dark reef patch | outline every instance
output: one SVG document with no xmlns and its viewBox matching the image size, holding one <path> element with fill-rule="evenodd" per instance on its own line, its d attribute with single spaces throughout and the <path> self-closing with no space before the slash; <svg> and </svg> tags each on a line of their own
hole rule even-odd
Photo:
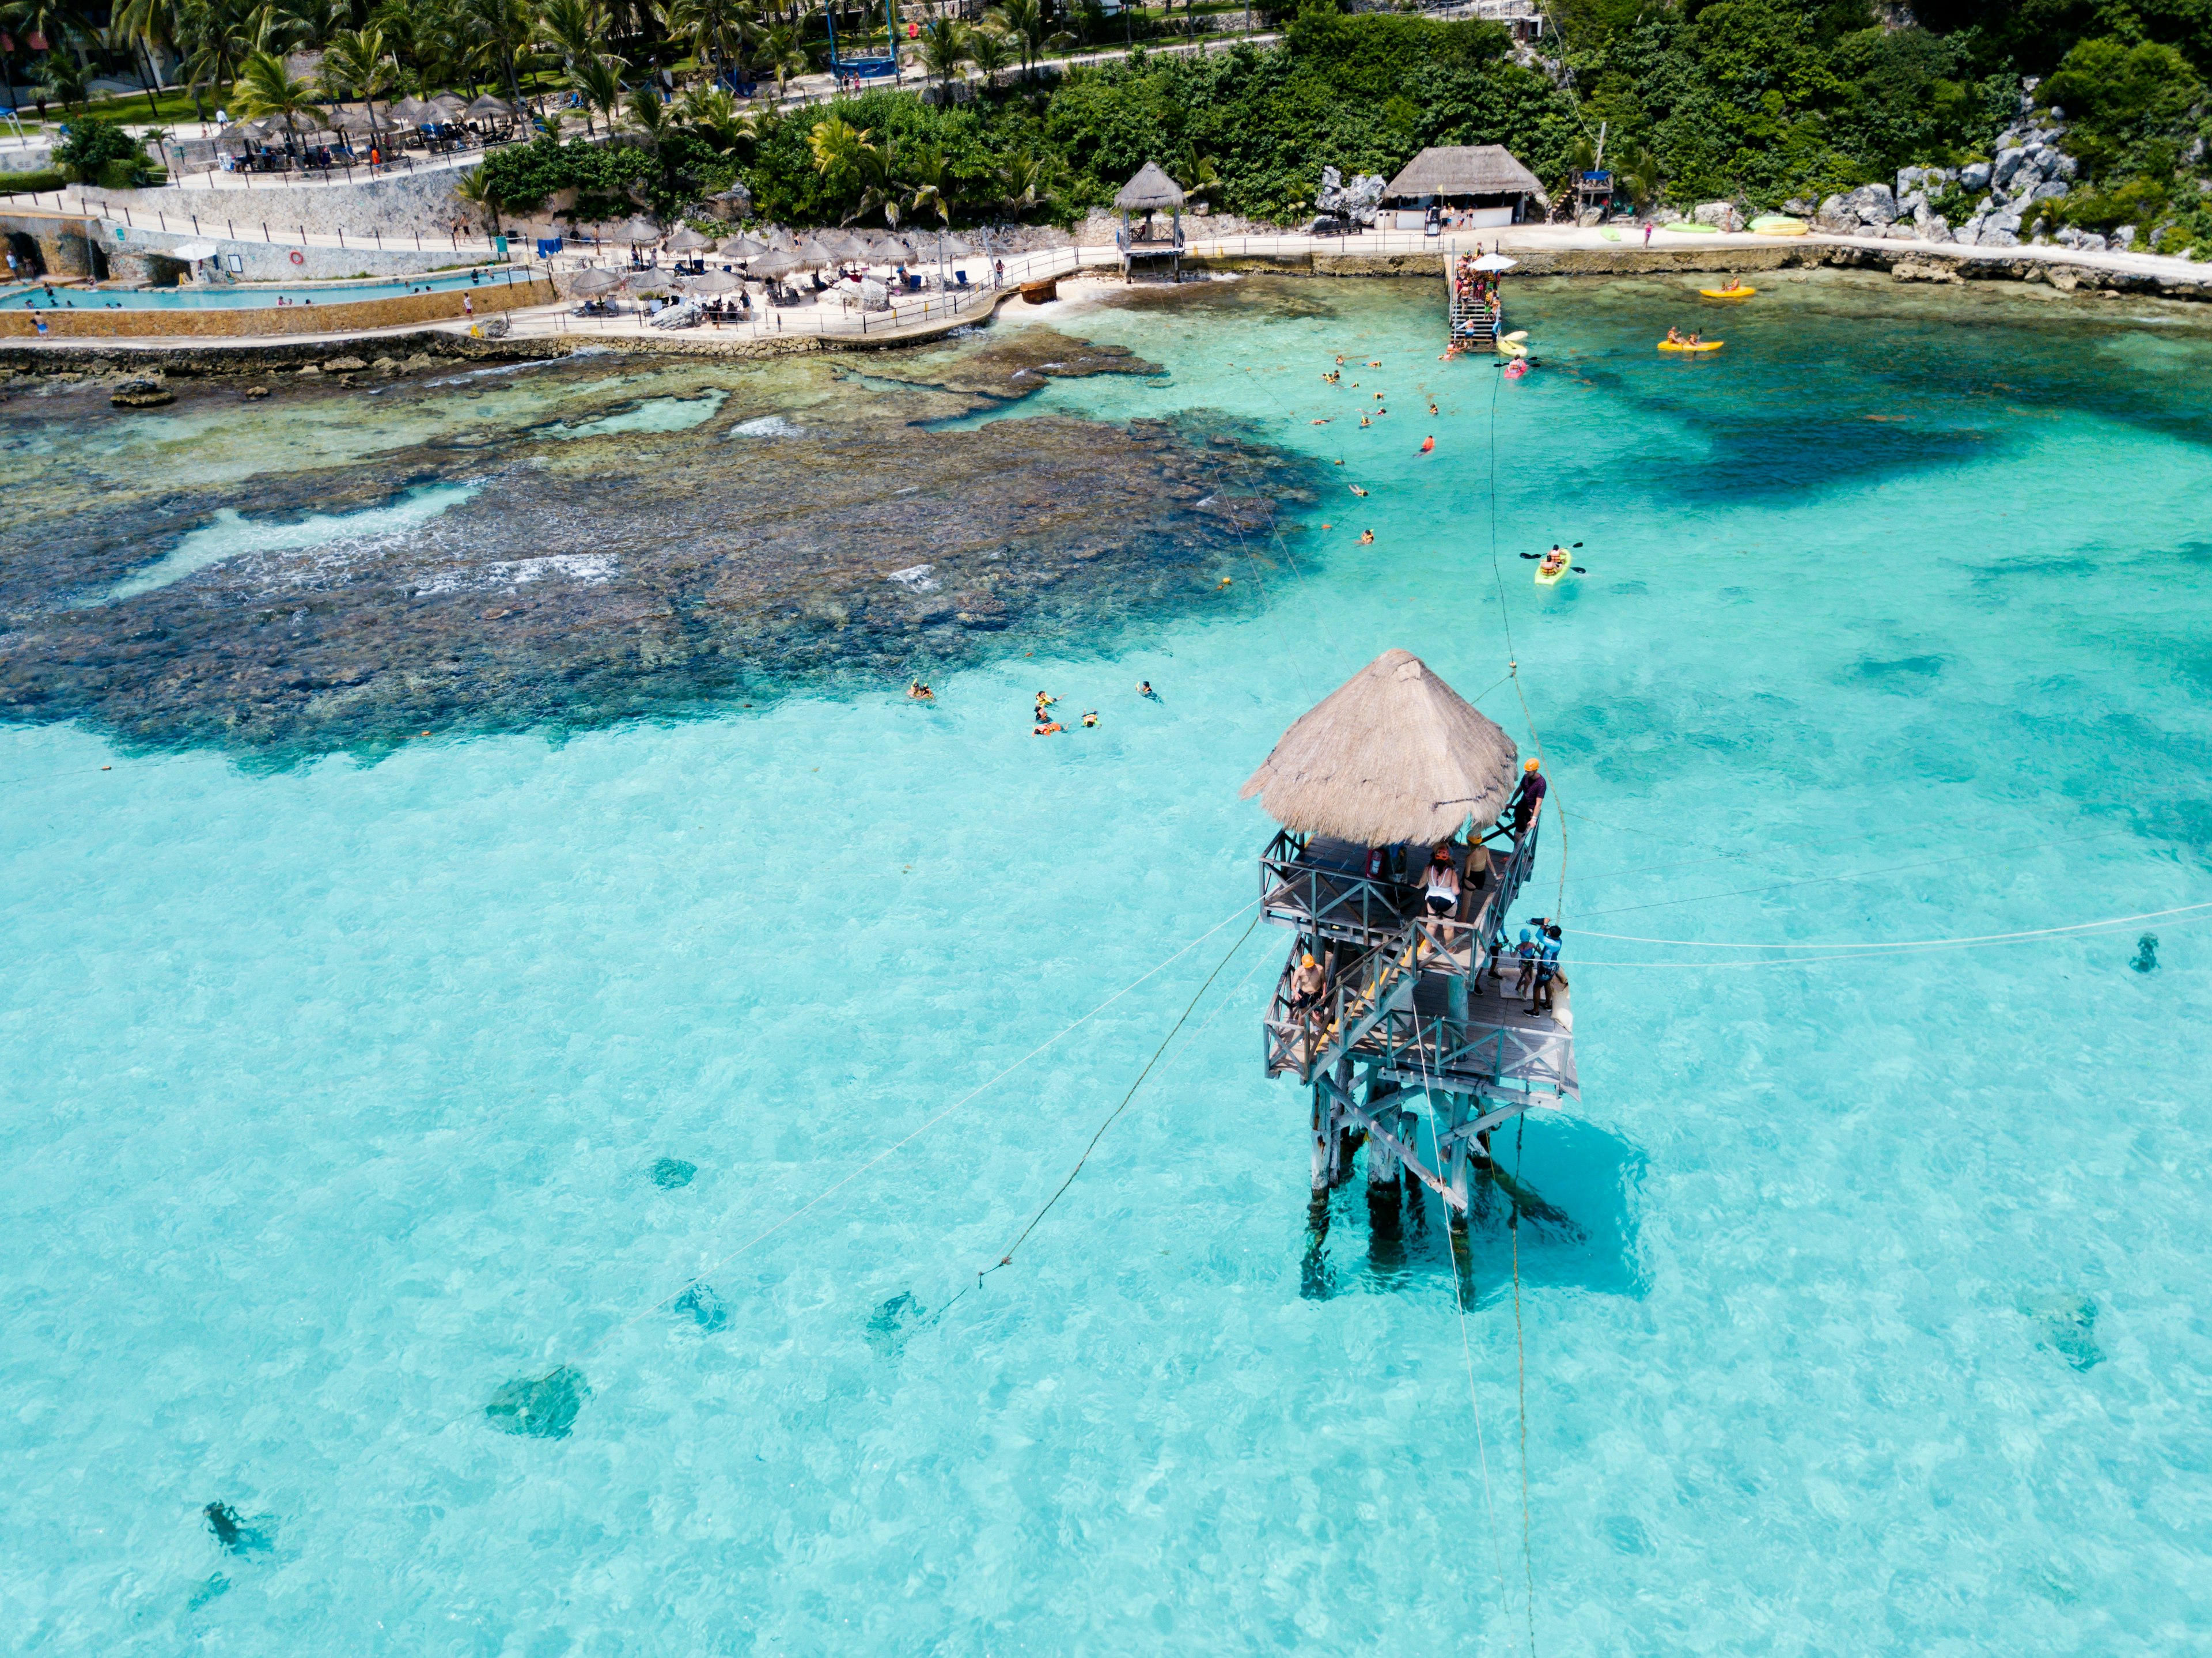
<svg viewBox="0 0 2212 1658">
<path fill-rule="evenodd" d="M 1059 375 L 1158 373 L 1125 352 L 1033 329 L 896 366 L 824 359 L 674 367 L 599 361 L 392 386 L 373 404 L 340 390 L 264 404 L 199 404 L 173 427 L 142 414 L 120 434 L 89 409 L 49 398 L 37 433 L 0 416 L 0 443 L 28 476 L 0 519 L 16 556 L 0 562 L 0 719 L 87 721 L 137 744 L 213 743 L 276 761 L 336 750 L 376 751 L 424 732 L 576 729 L 772 697 L 795 688 L 878 688 L 1048 643 L 1098 646 L 1175 614 L 1241 610 L 1248 584 L 1220 589 L 1247 537 L 1287 497 L 1310 500 L 1304 464 L 1232 428 L 1138 420 L 1123 427 L 1053 415 L 930 432 L 922 427 L 995 406 Z M 656 398 L 691 399 L 726 392 L 720 411 L 684 431 L 586 429 Z M 210 525 L 228 555 L 167 582 L 123 591 Z M 459 485 L 441 512 L 379 513 L 434 484 Z"/>
<path fill-rule="evenodd" d="M 490 1424 L 507 1433 L 550 1438 L 566 1437 L 591 1390 L 580 1373 L 565 1365 L 542 1377 L 516 1379 L 501 1386 L 485 1408 Z"/>
</svg>

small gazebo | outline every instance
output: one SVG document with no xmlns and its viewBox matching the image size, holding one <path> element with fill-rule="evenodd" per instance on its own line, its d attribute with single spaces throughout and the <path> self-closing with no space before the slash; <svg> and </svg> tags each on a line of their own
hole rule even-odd
<svg viewBox="0 0 2212 1658">
<path fill-rule="evenodd" d="M 1179 215 L 1186 194 L 1157 162 L 1149 161 L 1118 191 L 1113 204 L 1123 213 L 1123 226 L 1116 238 L 1126 279 L 1131 277 L 1135 260 L 1160 258 L 1168 260 L 1171 275 L 1179 281 L 1180 258 L 1185 248 Z M 1170 223 L 1164 234 L 1155 223 L 1154 216 L 1164 210 L 1170 213 Z M 1133 223 L 1132 215 L 1143 214 L 1142 224 Z"/>
</svg>

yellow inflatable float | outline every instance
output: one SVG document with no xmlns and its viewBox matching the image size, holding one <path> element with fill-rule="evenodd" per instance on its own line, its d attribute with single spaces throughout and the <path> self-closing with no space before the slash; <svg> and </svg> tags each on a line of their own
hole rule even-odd
<svg viewBox="0 0 2212 1658">
<path fill-rule="evenodd" d="M 1662 351 L 1696 354 L 1717 351 L 1725 344 L 1724 341 L 1701 342 L 1692 344 L 1662 340 L 1657 343 L 1657 349 Z"/>
<path fill-rule="evenodd" d="M 1728 301 L 1745 299 L 1755 295 L 1759 290 L 1753 287 L 1744 286 L 1733 288 L 1701 288 L 1698 291 L 1705 298 Z"/>
</svg>

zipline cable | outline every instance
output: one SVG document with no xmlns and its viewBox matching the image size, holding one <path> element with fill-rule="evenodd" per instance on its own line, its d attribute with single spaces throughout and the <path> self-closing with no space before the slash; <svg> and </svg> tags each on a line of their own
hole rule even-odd
<svg viewBox="0 0 2212 1658">
<path fill-rule="evenodd" d="M 1515 1317 L 1519 1394 L 1520 1467 L 1523 1509 L 1524 1566 L 1528 1576 L 1528 1624 L 1530 1651 L 1533 1658 L 1536 1649 L 1533 1610 L 1534 1596 L 1531 1509 L 1528 1476 L 1525 1345 L 1518 1266 L 1518 1242 L 1521 1216 L 1518 1200 L 1513 1201 L 1509 1225 L 1511 1234 L 1513 1308 Z M 1516 1119 L 1516 1185 L 1525 1189 L 1523 1148 L 1526 1118 L 1525 1112 Z"/>
<path fill-rule="evenodd" d="M 735 1248 L 686 1278 L 685 1284 L 665 1294 L 616 1325 L 580 1352 L 580 1358 L 591 1357 L 616 1335 L 656 1312 L 682 1294 L 689 1285 L 726 1266 L 798 1220 L 947 1119 L 1115 1004 L 1249 910 L 1257 911 L 1256 900 L 1223 919 L 947 1107 Z M 1238 945 L 1256 926 L 1260 917 L 1256 913 Z"/>
<path fill-rule="evenodd" d="M 1204 994 L 1256 928 L 1262 916 L 1256 913 L 1244 932 L 1209 974 L 1117 1105 L 1099 1127 L 1061 1184 L 1026 1224 L 994 1265 L 977 1272 L 977 1283 L 990 1273 L 1011 1265 L 1017 1252 L 1069 1189 L 1109 1128 L 1124 1112 Z"/>
<path fill-rule="evenodd" d="M 1497 1527 L 1492 1480 L 1487 1465 L 1486 1447 L 1474 1369 L 1466 1303 L 1467 1286 L 1462 1283 L 1455 1255 L 1453 1271 L 1455 1309 L 1457 1313 L 1471 1412 L 1477 1441 L 1488 1531 L 1499 1582 L 1501 1607 L 1510 1607 L 1510 1597 Z M 1419 1055 L 1424 1095 L 1427 1095 L 1431 1078 L 1426 1062 L 1425 1045 L 1421 1039 L 1419 1011 L 1414 1012 L 1416 1049 Z M 1444 1165 L 1433 1108 L 1425 1114 L 1431 1134 L 1434 1166 L 1440 1174 Z M 1471 1245 L 1468 1253 L 1468 1278 L 1472 1278 L 1473 1258 Z M 1449 1239 L 1449 1204 L 1447 1220 Z"/>
</svg>

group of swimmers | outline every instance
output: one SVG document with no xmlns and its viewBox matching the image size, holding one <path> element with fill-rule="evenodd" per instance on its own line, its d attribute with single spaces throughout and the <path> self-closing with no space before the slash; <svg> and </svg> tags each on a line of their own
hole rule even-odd
<svg viewBox="0 0 2212 1658">
<path fill-rule="evenodd" d="M 1041 690 L 1036 694 L 1031 735 L 1048 736 L 1063 733 L 1066 727 L 1050 711 L 1060 699 Z M 1085 729 L 1095 728 L 1099 723 L 1099 711 L 1089 708 L 1081 714 L 1079 723 Z M 1136 695 L 1156 702 L 1159 700 L 1149 680 L 1143 680 L 1136 687 Z"/>
</svg>

